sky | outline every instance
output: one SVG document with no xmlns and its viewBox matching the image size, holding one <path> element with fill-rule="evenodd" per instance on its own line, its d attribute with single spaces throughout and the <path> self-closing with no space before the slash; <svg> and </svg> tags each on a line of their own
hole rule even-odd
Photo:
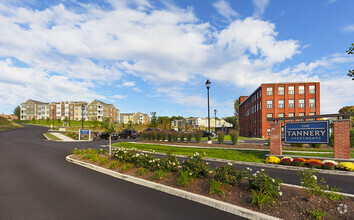
<svg viewBox="0 0 354 220">
<path fill-rule="evenodd" d="M 217 117 L 233 116 L 233 101 L 240 96 L 249 95 L 262 83 L 302 81 L 319 81 L 321 92 L 321 114 L 336 113 L 342 106 L 354 105 L 354 81 L 346 75 L 354 65 L 354 55 L 345 54 L 354 41 L 354 1 L 350 0 L 210 0 L 86 0 L 65 0 L 61 1 L 43 0 L 0 0 L 0 113 L 10 114 L 16 106 L 30 99 L 44 102 L 59 101 L 91 101 L 95 99 L 114 104 L 122 113 L 142 112 L 149 114 L 154 111 L 159 116 L 207 117 L 207 90 L 204 84 L 207 79 L 211 80 L 210 95 L 210 111 L 217 110 Z"/>
</svg>

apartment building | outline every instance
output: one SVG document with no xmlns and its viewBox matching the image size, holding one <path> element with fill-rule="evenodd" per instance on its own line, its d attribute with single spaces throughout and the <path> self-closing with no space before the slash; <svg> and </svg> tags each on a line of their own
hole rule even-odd
<svg viewBox="0 0 354 220">
<path fill-rule="evenodd" d="M 49 112 L 48 103 L 46 103 L 30 99 L 28 99 L 28 100 L 20 105 L 20 111 L 21 115 L 20 116 L 20 120 L 32 120 L 33 118 L 37 120 L 38 119 L 44 119 L 48 117 L 49 117 Z"/>
<path fill-rule="evenodd" d="M 113 122 L 119 122 L 120 115 L 120 111 L 118 109 L 117 110 L 113 104 L 108 104 L 98 100 L 95 100 L 88 104 L 87 115 L 89 121 L 98 120 L 98 121 L 102 121 L 106 118 L 110 118 Z"/>
<path fill-rule="evenodd" d="M 21 120 L 31 120 L 32 118 L 39 119 L 47 119 L 47 118 L 56 120 L 59 119 L 82 120 L 82 119 L 90 121 L 96 120 L 101 121 L 105 118 L 109 118 L 115 122 L 119 120 L 119 115 L 120 111 L 112 104 L 107 104 L 98 100 L 95 100 L 89 103 L 82 101 L 65 101 L 45 103 L 29 99 L 25 102 L 21 104 Z M 82 111 L 82 105 L 85 108 Z"/>
<path fill-rule="evenodd" d="M 270 122 L 266 118 L 273 118 L 288 117 L 303 116 L 320 115 L 320 82 L 289 82 L 287 83 L 266 83 L 262 84 L 252 93 L 248 96 L 242 96 L 239 98 L 240 102 L 239 109 L 239 119 L 240 135 L 243 136 L 268 138 L 270 134 Z"/>
<path fill-rule="evenodd" d="M 172 128 L 185 128 L 186 123 L 187 124 L 194 129 L 199 128 L 208 128 L 208 118 L 204 118 L 196 117 L 197 118 L 192 118 L 176 120 L 172 121 L 172 125 L 171 123 Z M 224 127 L 231 128 L 233 127 L 233 124 L 231 124 L 222 119 L 220 121 L 219 119 L 215 120 L 215 118 L 210 118 L 210 127 L 213 128 L 217 127 L 218 128 Z"/>
<path fill-rule="evenodd" d="M 126 124 L 130 123 L 131 121 L 134 124 L 149 124 L 150 120 L 149 116 L 148 114 L 144 114 L 140 112 L 135 112 L 137 113 L 121 113 L 120 116 L 120 122 Z"/>
</svg>

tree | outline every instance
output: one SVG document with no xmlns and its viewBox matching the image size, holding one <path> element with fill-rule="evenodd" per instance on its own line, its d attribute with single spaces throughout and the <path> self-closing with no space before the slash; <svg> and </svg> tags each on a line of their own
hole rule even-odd
<svg viewBox="0 0 354 220">
<path fill-rule="evenodd" d="M 158 121 L 156 116 L 156 112 L 151 112 L 150 123 L 150 127 L 156 129 L 158 124 Z"/>
<path fill-rule="evenodd" d="M 349 113 L 354 113 L 354 105 L 350 106 L 347 106 L 343 107 L 338 111 L 340 114 Z M 352 117 L 352 126 L 354 126 L 354 118 L 352 115 L 351 119 Z M 346 116 L 345 118 L 350 118 L 350 116 Z"/>
<path fill-rule="evenodd" d="M 19 121 L 20 119 L 21 121 L 20 115 L 21 115 L 20 111 L 21 111 L 19 104 L 18 107 L 17 105 L 13 111 L 13 115 L 17 116 Z"/>
<path fill-rule="evenodd" d="M 224 117 L 223 119 L 227 122 L 233 124 L 234 126 L 236 121 L 235 120 L 235 116 L 230 116 L 228 117 Z"/>
<path fill-rule="evenodd" d="M 239 104 L 239 99 L 235 99 L 234 103 L 235 117 L 235 121 L 234 126 L 236 130 L 239 130 L 239 125 L 238 121 L 239 113 L 239 106 L 240 102 Z"/>
<path fill-rule="evenodd" d="M 348 51 L 345 52 L 349 55 L 354 54 L 354 42 L 351 47 L 350 47 Z M 351 76 L 353 81 L 354 79 L 354 68 L 353 70 L 349 70 L 348 74 L 347 74 L 350 78 Z"/>
</svg>

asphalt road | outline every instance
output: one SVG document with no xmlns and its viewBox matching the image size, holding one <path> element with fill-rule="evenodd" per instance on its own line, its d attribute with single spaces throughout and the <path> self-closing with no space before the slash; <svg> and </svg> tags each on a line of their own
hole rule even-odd
<svg viewBox="0 0 354 220">
<path fill-rule="evenodd" d="M 24 128 L 0 132 L 0 219 L 80 219 L 195 219 L 243 219 L 222 211 L 161 192 L 140 186 L 99 173 L 67 162 L 65 158 L 75 148 L 89 147 L 105 142 L 71 143 L 52 142 L 45 140 L 42 134 L 47 128 L 32 126 L 27 126 Z"/>
</svg>

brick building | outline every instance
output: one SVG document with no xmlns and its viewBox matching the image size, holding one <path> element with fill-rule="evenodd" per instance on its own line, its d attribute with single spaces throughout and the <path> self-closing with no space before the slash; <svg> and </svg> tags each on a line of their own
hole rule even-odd
<svg viewBox="0 0 354 220">
<path fill-rule="evenodd" d="M 266 83 L 262 84 L 252 93 L 248 96 L 240 96 L 239 99 L 240 103 L 239 108 L 239 118 L 240 136 L 261 137 L 265 138 L 269 137 L 270 131 L 270 122 L 266 118 L 273 118 L 288 117 L 303 116 L 320 115 L 320 82 L 290 82 L 288 83 Z"/>
</svg>

